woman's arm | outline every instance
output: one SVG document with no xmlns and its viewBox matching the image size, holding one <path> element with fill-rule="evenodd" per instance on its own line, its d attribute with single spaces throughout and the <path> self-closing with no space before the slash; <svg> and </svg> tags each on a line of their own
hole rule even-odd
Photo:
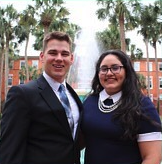
<svg viewBox="0 0 162 164">
<path fill-rule="evenodd" d="M 139 147 L 143 161 L 142 164 L 160 164 L 162 159 L 162 142 L 158 140 L 156 141 L 148 141 L 138 142 Z"/>
</svg>

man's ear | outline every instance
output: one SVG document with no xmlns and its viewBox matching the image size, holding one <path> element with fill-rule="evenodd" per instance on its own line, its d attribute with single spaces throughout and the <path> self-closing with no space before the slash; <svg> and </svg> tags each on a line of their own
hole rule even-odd
<svg viewBox="0 0 162 164">
<path fill-rule="evenodd" d="M 71 54 L 71 64 L 75 63 L 74 62 L 74 56 L 72 52 Z"/>
<path fill-rule="evenodd" d="M 43 52 L 40 52 L 39 59 L 43 64 L 44 62 L 44 56 Z"/>
</svg>

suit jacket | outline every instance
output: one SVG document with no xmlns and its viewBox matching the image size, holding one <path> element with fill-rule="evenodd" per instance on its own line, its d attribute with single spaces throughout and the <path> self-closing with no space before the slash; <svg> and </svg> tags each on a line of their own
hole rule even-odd
<svg viewBox="0 0 162 164">
<path fill-rule="evenodd" d="M 9 90 L 4 108 L 3 113 L 1 124 L 1 131 L 0 154 L 0 164 L 75 164 L 79 164 L 80 158 L 80 152 L 79 148 L 78 143 L 79 128 L 77 129 L 75 139 L 73 139 L 71 133 L 67 118 L 63 107 L 55 94 L 43 76 L 41 75 L 39 79 L 32 81 L 27 84 L 16 86 L 14 86 Z M 83 105 L 82 104 L 79 98 L 72 88 L 67 84 L 68 89 L 74 98 L 79 108 L 80 113 Z M 79 119 L 78 128 L 81 121 Z"/>
</svg>

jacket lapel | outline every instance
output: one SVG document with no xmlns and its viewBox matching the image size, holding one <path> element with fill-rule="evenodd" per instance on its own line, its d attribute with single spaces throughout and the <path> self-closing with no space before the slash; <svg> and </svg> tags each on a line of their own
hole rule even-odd
<svg viewBox="0 0 162 164">
<path fill-rule="evenodd" d="M 76 140 L 78 136 L 79 130 L 81 119 L 81 117 L 83 109 L 81 108 L 83 108 L 82 103 L 80 99 L 76 93 L 68 83 L 66 83 L 67 87 L 69 91 L 72 95 L 78 106 L 80 117 L 79 115 L 78 126 L 76 130 L 76 134 L 74 140 Z"/>
<path fill-rule="evenodd" d="M 37 79 L 38 83 L 38 87 L 41 95 L 52 111 L 57 118 L 58 120 L 67 131 L 69 135 L 70 134 L 71 135 L 70 127 L 69 126 L 65 111 L 64 110 L 64 109 L 56 95 L 52 89 L 43 76 L 42 74 L 38 80 Z"/>
</svg>

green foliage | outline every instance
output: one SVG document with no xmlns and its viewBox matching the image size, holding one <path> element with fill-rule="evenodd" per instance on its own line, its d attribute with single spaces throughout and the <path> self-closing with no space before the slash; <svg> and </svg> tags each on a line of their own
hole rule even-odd
<svg viewBox="0 0 162 164">
<path fill-rule="evenodd" d="M 80 28 L 80 27 L 72 23 L 70 23 L 67 17 L 70 13 L 67 8 L 66 8 L 62 5 L 65 3 L 61 0 L 32 0 L 35 1 L 35 5 L 36 13 L 38 17 L 38 23 L 35 27 L 35 29 L 32 34 L 36 37 L 36 38 L 35 42 L 33 46 L 35 50 L 41 50 L 42 48 L 42 44 L 44 36 L 47 32 L 56 31 L 63 31 L 69 33 L 69 34 L 74 42 L 74 37 L 76 33 Z M 74 44 L 73 47 L 74 49 Z"/>
<path fill-rule="evenodd" d="M 136 49 L 136 45 L 132 44 L 130 46 L 129 52 L 130 50 L 130 54 L 131 60 L 139 60 L 143 57 L 143 53 L 141 49 L 137 48 Z"/>
<path fill-rule="evenodd" d="M 142 89 L 146 89 L 147 88 L 146 83 L 146 79 L 144 75 L 139 73 L 137 73 L 137 75 L 139 82 L 139 87 Z"/>
<path fill-rule="evenodd" d="M 157 0 L 154 4 L 155 5 L 143 6 L 143 7 L 140 13 L 140 18 L 138 23 L 140 24 L 141 28 L 138 32 L 139 33 L 143 35 L 144 39 L 149 39 L 152 45 L 156 44 L 153 42 L 159 41 L 157 40 L 161 37 L 162 31 L 162 21 L 161 23 L 160 19 L 162 12 L 162 8 L 159 4 Z"/>
<path fill-rule="evenodd" d="M 121 50 L 126 51 L 125 35 L 125 31 L 129 30 L 133 30 L 134 28 L 138 27 L 137 18 L 138 18 L 137 15 L 140 10 L 140 5 L 139 0 L 130 0 L 126 1 L 122 0 L 97 0 L 97 3 L 102 5 L 102 8 L 98 9 L 96 13 L 98 17 L 98 19 L 103 20 L 104 20 L 107 18 L 111 25 L 113 25 L 119 27 L 120 35 L 119 34 L 120 38 Z"/>
<path fill-rule="evenodd" d="M 41 70 L 43 69 L 39 69 L 39 70 L 34 66 L 28 66 L 29 76 L 29 80 L 33 80 L 38 78 L 40 75 L 40 73 L 41 75 L 43 71 Z M 26 68 L 24 66 L 20 69 L 19 74 L 19 78 L 21 81 L 25 81 L 26 79 Z"/>
<path fill-rule="evenodd" d="M 119 49 L 121 48 L 120 43 L 120 36 L 119 31 L 116 26 L 110 26 L 110 28 L 108 29 L 106 29 L 102 32 L 98 32 L 96 33 L 97 39 L 99 45 L 100 51 L 103 50 L 101 51 L 105 51 L 109 49 Z"/>
<path fill-rule="evenodd" d="M 34 49 L 37 50 L 42 50 L 43 44 L 42 46 L 43 43 L 44 33 L 42 28 L 39 28 L 37 26 L 35 31 L 33 31 L 33 35 L 36 37 L 35 42 L 33 45 Z"/>
<path fill-rule="evenodd" d="M 26 80 L 26 70 L 24 66 L 19 70 L 19 79 L 22 81 Z"/>
</svg>

